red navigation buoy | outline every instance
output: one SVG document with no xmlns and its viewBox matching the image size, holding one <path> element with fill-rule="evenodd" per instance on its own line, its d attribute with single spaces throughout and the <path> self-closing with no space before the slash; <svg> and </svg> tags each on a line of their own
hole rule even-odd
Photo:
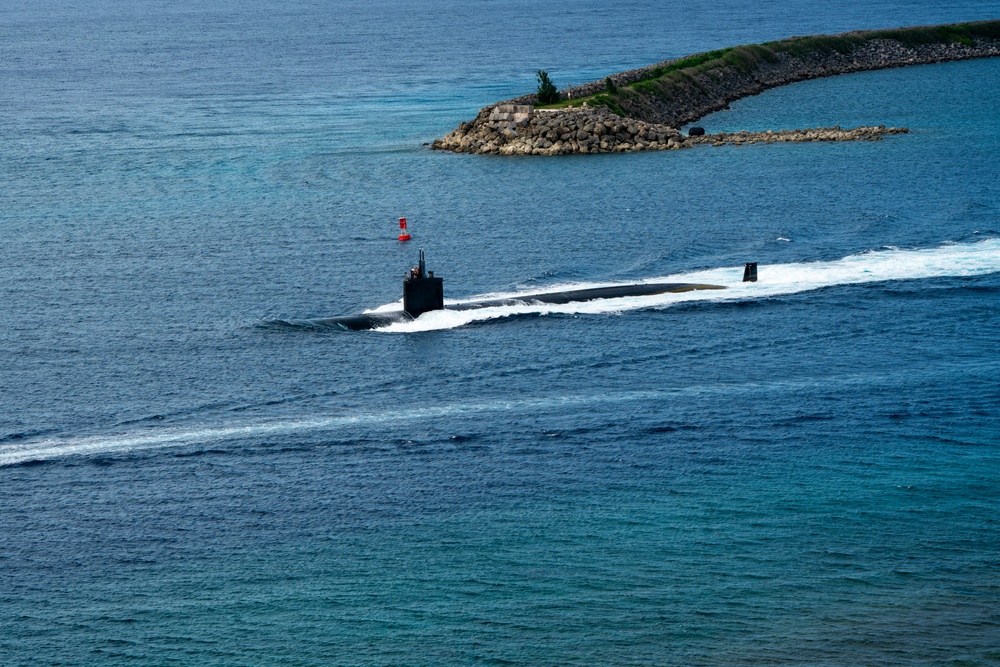
<svg viewBox="0 0 1000 667">
<path fill-rule="evenodd" d="M 411 237 L 407 229 L 407 222 L 405 217 L 401 217 L 399 220 L 399 224 L 400 232 L 398 238 L 399 241 L 407 241 L 411 239 Z"/>
</svg>

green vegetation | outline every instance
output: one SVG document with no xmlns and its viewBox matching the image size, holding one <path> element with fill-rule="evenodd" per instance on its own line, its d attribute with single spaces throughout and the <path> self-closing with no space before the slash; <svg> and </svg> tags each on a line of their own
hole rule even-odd
<svg viewBox="0 0 1000 667">
<path fill-rule="evenodd" d="M 982 22 L 876 31 L 872 33 L 875 39 L 895 39 L 910 47 L 919 45 L 939 43 L 960 43 L 971 46 L 973 37 L 993 39 L 1000 39 L 1000 21 Z"/>
<path fill-rule="evenodd" d="M 553 82 L 551 81 L 547 72 L 539 69 L 537 72 L 538 83 L 537 96 L 538 101 L 541 105 L 550 104 L 559 100 L 559 96 L 557 90 Z"/>
<path fill-rule="evenodd" d="M 618 97 L 614 94 L 602 93 L 587 99 L 593 100 L 590 103 L 591 106 L 602 106 L 606 107 L 619 116 L 624 116 L 625 114 L 624 110 L 618 105 Z"/>
<path fill-rule="evenodd" d="M 605 106 L 617 114 L 625 115 L 624 107 L 630 102 L 641 105 L 643 94 L 667 101 L 672 100 L 678 90 L 703 89 L 696 76 L 720 77 L 733 70 L 743 74 L 750 74 L 766 63 L 774 63 L 786 56 L 801 57 L 813 54 L 826 55 L 847 54 L 873 40 L 895 40 L 910 48 L 923 45 L 956 43 L 971 46 L 975 38 L 1000 39 L 1000 21 L 982 22 L 869 31 L 859 31 L 834 35 L 822 35 L 790 38 L 772 42 L 731 47 L 689 56 L 652 69 L 642 80 L 617 88 L 607 77 L 604 91 L 587 97 L 559 101 L 558 96 L 543 98 L 541 94 L 543 72 L 539 72 L 539 105 L 554 108 L 578 107 L 585 103 L 589 106 Z"/>
</svg>

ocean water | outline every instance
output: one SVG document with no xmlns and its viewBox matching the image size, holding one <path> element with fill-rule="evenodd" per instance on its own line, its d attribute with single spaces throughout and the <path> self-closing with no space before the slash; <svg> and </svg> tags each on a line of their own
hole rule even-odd
<svg viewBox="0 0 1000 667">
<path fill-rule="evenodd" d="M 531 91 L 539 67 L 563 87 L 686 53 L 798 34 L 998 18 L 996 2 L 655 3 L 455 2 L 97 2 L 6 2 L 0 27 L 0 304 L 0 665 L 998 665 L 1000 651 L 1000 59 L 845 75 L 769 91 L 700 121 L 709 131 L 884 123 L 912 130 L 879 142 L 726 147 L 660 153 L 533 159 L 442 154 L 423 146 L 491 102 Z M 726 285 L 725 291 L 446 313 L 372 332 L 340 332 L 307 325 L 310 319 L 393 306 L 419 247 L 453 299 L 639 280 L 688 280 Z M 744 261 L 760 262 L 759 282 L 740 284 Z M 406 215 L 415 240 L 396 242 L 396 218 Z"/>
</svg>

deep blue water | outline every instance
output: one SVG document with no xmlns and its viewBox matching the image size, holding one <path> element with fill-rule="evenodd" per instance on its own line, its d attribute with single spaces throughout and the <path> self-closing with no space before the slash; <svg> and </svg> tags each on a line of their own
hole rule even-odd
<svg viewBox="0 0 1000 667">
<path fill-rule="evenodd" d="M 880 142 L 729 147 L 645 154 L 525 160 L 433 153 L 423 146 L 491 102 L 530 91 L 539 67 L 563 85 L 697 51 L 800 34 L 999 17 L 996 2 L 652 3 L 348 2 L 106 2 L 6 2 L 0 31 L 0 536 L 0 665 L 139 665 L 1000 665 L 1000 61 L 977 61 L 874 72 L 798 84 L 744 100 L 700 123 L 712 131 L 884 123 L 912 129 Z M 420 246 L 454 298 L 565 285 L 667 277 L 720 282 L 730 290 L 552 308 L 506 308 L 476 316 L 438 313 L 392 331 L 345 333 L 288 323 L 391 304 Z M 739 285 L 743 261 L 760 261 L 760 282 Z M 408 216 L 415 241 L 394 240 L 400 215 Z"/>
</svg>

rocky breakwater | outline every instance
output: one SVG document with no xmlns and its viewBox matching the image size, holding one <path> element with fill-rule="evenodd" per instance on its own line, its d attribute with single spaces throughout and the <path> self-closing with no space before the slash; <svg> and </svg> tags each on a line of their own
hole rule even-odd
<svg viewBox="0 0 1000 667">
<path fill-rule="evenodd" d="M 696 141 L 683 137 L 676 129 L 726 107 L 734 101 L 781 85 L 835 75 L 921 64 L 1000 56 L 1000 20 L 969 23 L 798 37 L 768 43 L 737 46 L 661 62 L 653 66 L 619 73 L 559 94 L 560 99 L 549 108 L 534 109 L 537 95 L 527 95 L 484 108 L 474 119 L 433 143 L 433 148 L 460 152 L 511 155 L 547 155 L 675 149 L 700 144 L 793 141 L 838 141 L 876 138 L 901 131 L 893 128 L 820 129 L 771 133 L 741 133 L 741 139 L 712 134 Z"/>
<path fill-rule="evenodd" d="M 698 120 L 708 114 L 728 108 L 731 102 L 774 88 L 798 82 L 837 75 L 924 64 L 1000 56 L 1000 40 L 977 39 L 968 45 L 962 43 L 906 45 L 892 39 L 870 39 L 843 52 L 814 51 L 797 54 L 775 49 L 757 52 L 747 49 L 746 58 L 760 57 L 755 63 L 741 66 L 732 65 L 732 61 L 739 62 L 735 55 L 729 61 L 725 57 L 699 66 L 686 68 L 628 87 L 620 88 L 612 101 L 624 116 L 678 127 Z"/>
<path fill-rule="evenodd" d="M 464 123 L 443 138 L 433 141 L 432 149 L 469 153 L 509 155 L 554 155 L 676 149 L 683 146 L 685 139 L 678 130 L 664 125 L 623 118 L 604 108 L 588 109 L 536 110 L 529 105 L 499 105 L 483 109 L 473 121 Z"/>
<path fill-rule="evenodd" d="M 724 132 L 688 138 L 687 143 L 691 145 L 740 145 L 750 143 L 815 142 L 860 141 L 877 141 L 886 135 L 905 134 L 910 131 L 906 128 L 880 126 L 865 126 L 848 129 L 843 129 L 838 126 L 830 128 L 818 128 L 755 132 L 742 131 L 728 133 Z"/>
<path fill-rule="evenodd" d="M 482 110 L 474 121 L 461 124 L 459 128 L 433 143 L 433 149 L 467 153 L 503 155 L 562 155 L 683 149 L 701 145 L 737 145 L 752 143 L 878 140 L 884 135 L 906 133 L 907 129 L 878 126 L 843 129 L 839 127 L 774 131 L 707 134 L 695 137 L 685 136 L 670 126 L 620 117 L 605 108 L 589 109 L 536 110 L 529 105 L 499 105 Z"/>
</svg>

